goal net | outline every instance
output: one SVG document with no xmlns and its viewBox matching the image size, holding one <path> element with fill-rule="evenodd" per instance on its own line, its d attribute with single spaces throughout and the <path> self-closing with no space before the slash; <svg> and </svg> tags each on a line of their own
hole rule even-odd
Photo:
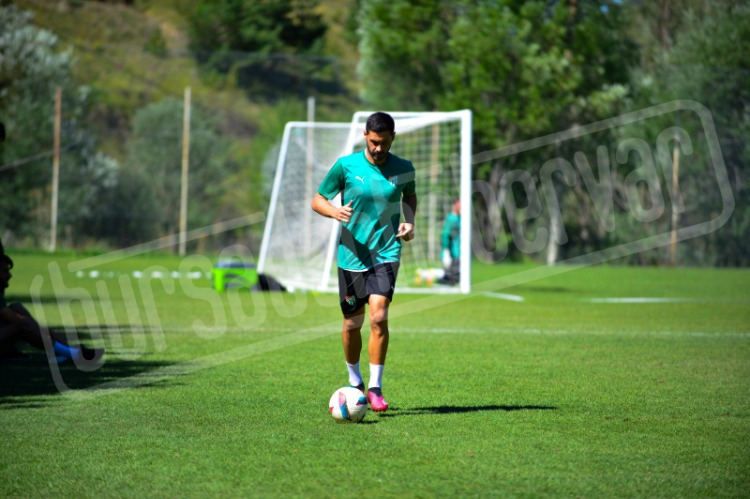
<svg viewBox="0 0 750 499">
<path fill-rule="evenodd" d="M 454 112 L 390 112 L 395 121 L 396 137 L 390 152 L 413 162 L 416 172 L 418 207 L 415 222 L 415 239 L 404 244 L 396 289 L 402 292 L 453 293 L 470 291 L 471 127 L 471 111 L 463 110 Z M 356 112 L 351 123 L 287 122 L 281 145 L 258 263 L 258 271 L 271 276 L 289 288 L 332 292 L 338 290 L 335 261 L 340 222 L 315 214 L 311 208 L 311 202 L 322 180 L 339 157 L 365 148 L 363 130 L 370 112 Z M 461 252 L 459 281 L 456 285 L 442 284 L 441 238 L 445 217 L 451 210 L 456 199 L 461 199 Z M 331 201 L 340 207 L 340 195 Z"/>
</svg>

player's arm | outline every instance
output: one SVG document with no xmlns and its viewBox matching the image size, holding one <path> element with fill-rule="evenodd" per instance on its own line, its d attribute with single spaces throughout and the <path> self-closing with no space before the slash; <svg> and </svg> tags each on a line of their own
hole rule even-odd
<svg viewBox="0 0 750 499">
<path fill-rule="evenodd" d="M 29 315 L 20 314 L 12 305 L 0 308 L 0 320 L 6 324 L 19 324 L 28 328 L 38 328 L 38 325 L 34 319 Z"/>
<path fill-rule="evenodd" d="M 341 222 L 350 222 L 353 211 L 351 207 L 353 202 L 352 200 L 347 204 L 339 208 L 331 204 L 329 200 L 319 193 L 316 193 L 311 205 L 313 210 L 320 215 L 337 220 Z"/>
<path fill-rule="evenodd" d="M 19 318 L 15 312 L 9 307 L 0 307 L 0 321 L 8 324 L 19 320 Z"/>
<path fill-rule="evenodd" d="M 401 237 L 405 241 L 411 241 L 414 237 L 414 223 L 417 206 L 417 197 L 416 193 L 410 193 L 412 194 L 402 197 L 402 210 L 404 217 L 404 222 L 400 224 L 396 237 Z"/>
</svg>

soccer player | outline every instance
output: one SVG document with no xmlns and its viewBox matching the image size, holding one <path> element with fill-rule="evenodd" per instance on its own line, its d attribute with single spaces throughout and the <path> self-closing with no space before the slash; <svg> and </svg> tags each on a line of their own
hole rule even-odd
<svg viewBox="0 0 750 499">
<path fill-rule="evenodd" d="M 459 281 L 460 271 L 460 227 L 461 223 L 460 214 L 461 207 L 460 200 L 458 199 L 454 201 L 451 212 L 446 216 L 441 236 L 442 261 L 445 272 L 442 282 L 449 284 L 455 284 Z"/>
<path fill-rule="evenodd" d="M 365 392 L 360 367 L 360 355 L 362 347 L 361 329 L 365 318 L 365 306 L 369 306 L 370 335 L 368 347 L 370 370 L 367 398 L 373 411 L 385 411 L 389 407 L 382 393 L 382 380 L 389 340 L 388 311 L 392 299 L 400 262 L 402 241 L 410 241 L 414 236 L 414 217 L 417 206 L 415 187 L 415 171 L 412 163 L 389 152 L 396 134 L 394 120 L 388 113 L 378 112 L 368 116 L 364 132 L 366 146 L 364 150 L 338 159 L 322 182 L 312 201 L 312 209 L 319 214 L 342 222 L 337 257 L 340 304 L 343 315 L 342 339 L 350 384 Z M 336 207 L 329 201 L 341 192 L 341 207 Z"/>
</svg>

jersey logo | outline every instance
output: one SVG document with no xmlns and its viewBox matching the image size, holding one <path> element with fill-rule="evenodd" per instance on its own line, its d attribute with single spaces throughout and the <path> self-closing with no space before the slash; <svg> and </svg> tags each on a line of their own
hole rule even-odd
<svg viewBox="0 0 750 499">
<path fill-rule="evenodd" d="M 388 181 L 391 185 L 395 187 L 397 185 L 398 181 L 398 176 L 390 176 L 388 179 Z"/>
<path fill-rule="evenodd" d="M 364 185 L 364 177 L 356 176 L 355 175 L 355 179 L 360 180 Z"/>
</svg>

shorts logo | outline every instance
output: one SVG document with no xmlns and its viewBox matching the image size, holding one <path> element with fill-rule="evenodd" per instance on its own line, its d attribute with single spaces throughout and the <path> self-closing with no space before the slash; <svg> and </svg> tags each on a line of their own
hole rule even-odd
<svg viewBox="0 0 750 499">
<path fill-rule="evenodd" d="M 354 306 L 356 303 L 356 296 L 352 296 L 354 295 L 350 296 L 346 296 L 345 298 L 345 302 L 350 306 Z"/>
</svg>

